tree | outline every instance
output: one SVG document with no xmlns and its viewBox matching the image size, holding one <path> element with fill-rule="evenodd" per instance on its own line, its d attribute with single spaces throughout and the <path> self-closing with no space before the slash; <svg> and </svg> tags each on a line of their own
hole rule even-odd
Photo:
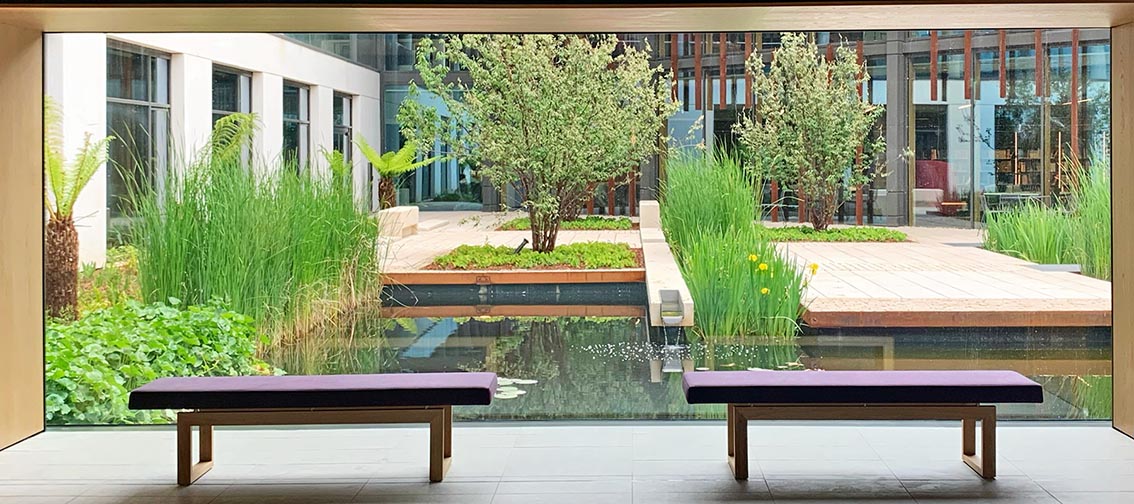
<svg viewBox="0 0 1134 504">
<path fill-rule="evenodd" d="M 83 189 L 106 160 L 107 148 L 113 137 L 107 137 L 100 140 L 92 140 L 92 135 L 87 132 L 83 145 L 68 164 L 62 152 L 61 115 L 55 105 L 49 99 L 44 106 L 46 132 L 44 142 L 45 205 L 48 215 L 48 221 L 44 230 L 45 309 L 51 317 L 72 318 L 77 316 L 77 294 L 79 250 L 78 237 L 73 218 L 74 205 Z"/>
<path fill-rule="evenodd" d="M 832 222 L 838 205 L 837 199 L 841 189 L 849 190 L 869 182 L 872 162 L 885 147 L 882 135 L 870 139 L 871 131 L 884 110 L 859 96 L 856 88 L 869 80 L 865 65 L 858 64 L 855 52 L 846 46 L 838 47 L 831 62 L 821 56 L 815 43 L 802 34 L 783 33 L 780 48 L 774 51 L 770 68 L 765 74 L 761 54 L 753 52 L 745 67 L 755 78 L 754 88 L 758 99 L 753 113 L 742 117 L 734 127 L 740 143 L 772 179 L 793 187 L 803 198 L 814 229 L 823 230 Z M 856 163 L 856 157 L 861 146 L 863 163 Z"/>
<path fill-rule="evenodd" d="M 398 175 L 409 172 L 430 164 L 442 158 L 441 156 L 434 157 L 418 162 L 414 162 L 418 150 L 416 142 L 407 142 L 401 149 L 380 154 L 375 150 L 360 136 L 355 142 L 360 150 L 380 176 L 379 187 L 379 204 L 382 209 L 389 208 L 397 205 L 394 178 Z"/>
<path fill-rule="evenodd" d="M 439 97 L 448 111 L 444 115 L 435 107 L 423 103 L 415 82 L 398 114 L 405 136 L 429 145 L 439 138 L 460 161 L 479 166 L 479 171 L 499 185 L 511 183 L 521 195 L 531 221 L 533 249 L 543 253 L 554 249 L 561 219 L 576 212 L 589 187 L 612 178 L 624 177 L 661 148 L 659 139 L 665 119 L 676 110 L 677 104 L 670 101 L 670 79 L 664 70 L 650 65 L 649 48 L 639 49 L 623 44 L 614 35 L 453 35 L 435 43 L 427 39 L 419 45 L 417 68 L 421 75 L 421 87 Z M 452 66 L 468 71 L 471 83 L 446 78 Z"/>
</svg>

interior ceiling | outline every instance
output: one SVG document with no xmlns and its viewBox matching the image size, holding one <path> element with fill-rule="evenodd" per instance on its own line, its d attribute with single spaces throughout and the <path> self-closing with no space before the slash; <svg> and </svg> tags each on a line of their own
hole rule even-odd
<svg viewBox="0 0 1134 504">
<path fill-rule="evenodd" d="M 949 2 L 930 0 L 843 2 L 740 2 L 725 0 L 710 2 L 638 2 L 621 4 L 597 1 L 553 4 L 538 0 L 511 4 L 470 5 L 460 0 L 450 0 L 448 7 L 428 2 L 395 4 L 378 0 L 366 5 L 355 2 L 338 6 L 329 3 L 302 5 L 292 2 L 211 3 L 199 0 L 194 7 L 185 6 L 188 2 L 168 2 L 163 6 L 143 6 L 138 2 L 117 5 L 72 1 L 72 5 L 12 4 L 0 6 L 0 22 L 47 31 L 145 32 L 462 32 L 613 32 L 851 30 L 1109 27 L 1134 22 L 1134 0 L 1107 2 L 1056 1 L 1009 1 L 953 0 Z"/>
</svg>

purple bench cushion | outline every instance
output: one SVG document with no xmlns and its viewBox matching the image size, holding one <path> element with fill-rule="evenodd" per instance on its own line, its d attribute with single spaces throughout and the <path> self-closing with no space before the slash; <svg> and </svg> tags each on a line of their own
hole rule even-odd
<svg viewBox="0 0 1134 504">
<path fill-rule="evenodd" d="M 455 373 L 405 373 L 397 374 L 282 376 L 191 377 L 161 378 L 132 391 L 129 400 L 130 409 L 261 409 L 463 405 L 489 405 L 496 390 L 496 373 Z"/>
<path fill-rule="evenodd" d="M 1013 371 L 965 371 L 715 371 L 684 373 L 683 384 L 688 403 L 781 404 L 826 404 L 849 403 L 857 404 L 922 403 L 956 404 L 971 403 L 1043 403 L 1042 386 Z"/>
</svg>

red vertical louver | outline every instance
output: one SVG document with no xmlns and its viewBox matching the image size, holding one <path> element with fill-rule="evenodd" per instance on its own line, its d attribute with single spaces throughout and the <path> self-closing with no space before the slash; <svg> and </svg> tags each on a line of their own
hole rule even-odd
<svg viewBox="0 0 1134 504">
<path fill-rule="evenodd" d="M 702 95 L 702 86 L 703 82 L 702 67 L 702 33 L 693 33 L 694 55 L 694 74 L 695 110 L 703 110 Z"/>
<path fill-rule="evenodd" d="M 1007 59 L 1006 36 L 1006 30 L 1001 29 L 998 33 L 999 45 L 999 76 L 1000 98 L 1007 98 Z"/>
<path fill-rule="evenodd" d="M 964 83 L 964 100 L 972 100 L 972 69 L 974 62 L 974 57 L 972 47 L 972 42 L 973 32 L 967 29 L 964 33 L 964 69 L 963 73 Z"/>
<path fill-rule="evenodd" d="M 672 33 L 670 43 L 670 56 L 671 70 L 673 82 L 672 87 L 672 97 L 675 102 L 678 98 L 679 80 L 679 62 L 678 57 L 679 47 L 678 45 L 679 33 Z"/>
<path fill-rule="evenodd" d="M 1080 59 L 1079 55 L 1080 43 L 1080 29 L 1073 29 L 1071 41 L 1071 65 L 1070 96 L 1070 147 L 1073 156 L 1078 156 L 1079 150 L 1079 125 L 1080 91 L 1079 87 L 1080 67 Z"/>
<path fill-rule="evenodd" d="M 1042 30 L 1034 30 L 1035 73 L 1035 92 L 1037 97 L 1045 96 L 1044 83 L 1044 53 L 1042 35 Z"/>
<path fill-rule="evenodd" d="M 935 102 L 938 98 L 938 34 L 936 30 L 930 30 L 929 78 L 930 94 L 930 100 Z"/>
<path fill-rule="evenodd" d="M 745 33 L 744 44 L 745 44 L 744 53 L 744 74 L 745 98 L 744 105 L 748 108 L 753 108 L 752 76 L 747 69 L 747 63 L 750 58 L 753 51 L 752 42 L 753 44 L 753 37 L 752 33 Z"/>
<path fill-rule="evenodd" d="M 727 35 L 724 31 L 719 34 L 719 88 L 720 100 L 718 108 L 723 110 L 726 106 L 727 96 L 727 84 L 726 76 L 727 54 Z"/>
</svg>

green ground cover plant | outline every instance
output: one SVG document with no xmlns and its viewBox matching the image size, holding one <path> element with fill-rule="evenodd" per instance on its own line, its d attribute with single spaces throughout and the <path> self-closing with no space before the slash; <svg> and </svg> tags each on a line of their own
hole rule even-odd
<svg viewBox="0 0 1134 504">
<path fill-rule="evenodd" d="M 809 226 L 796 226 L 772 227 L 756 226 L 763 239 L 774 242 L 902 242 L 907 240 L 907 235 L 900 231 L 878 227 L 865 227 L 861 226 L 849 227 L 832 227 L 819 231 Z"/>
<path fill-rule="evenodd" d="M 585 216 L 572 220 L 566 220 L 561 222 L 560 229 L 571 230 L 628 230 L 632 229 L 632 223 L 630 219 L 626 217 Z M 500 226 L 499 230 L 531 230 L 531 222 L 529 217 L 519 217 L 509 220 Z"/>
<path fill-rule="evenodd" d="M 696 330 L 710 341 L 717 342 L 747 336 L 793 337 L 799 330 L 798 319 L 801 314 L 803 294 L 808 280 L 800 266 L 781 252 L 758 230 L 753 221 L 758 205 L 754 188 L 758 186 L 735 156 L 719 151 L 711 155 L 696 153 L 678 153 L 669 160 L 661 210 L 662 225 L 675 252 L 684 278 L 697 305 Z"/>
<path fill-rule="evenodd" d="M 331 176 L 321 177 L 282 163 L 249 162 L 244 153 L 255 129 L 253 116 L 235 113 L 218 121 L 208 147 L 170 172 L 165 191 L 136 190 L 134 197 L 139 212 L 132 234 L 138 253 L 138 270 L 142 297 L 147 303 L 177 297 L 189 304 L 202 304 L 214 298 L 224 299 L 234 310 L 252 317 L 264 333 L 287 334 L 302 333 L 302 328 L 330 317 L 328 310 L 349 310 L 361 298 L 377 290 L 379 280 L 377 250 L 378 229 L 376 221 L 357 205 L 350 183 L 349 167 L 340 156 L 327 155 Z"/>
<path fill-rule="evenodd" d="M 986 225 L 983 235 L 984 246 L 989 249 L 1041 264 L 1079 264 L 1084 274 L 1108 281 L 1111 277 L 1111 221 L 1110 164 L 1104 159 L 1094 162 L 1088 170 L 1073 160 L 1069 160 L 1072 181 L 1069 194 L 1052 205 L 1030 203 L 1006 211 L 986 214 Z"/>
<path fill-rule="evenodd" d="M 554 251 L 541 253 L 526 248 L 516 255 L 513 247 L 484 245 L 462 245 L 434 260 L 433 265 L 440 269 L 494 269 L 498 268 L 519 269 L 547 269 L 552 268 L 599 269 L 633 268 L 639 265 L 636 253 L 626 243 L 580 242 L 558 246 Z"/>
<path fill-rule="evenodd" d="M 128 391 L 156 378 L 172 376 L 212 376 L 266 374 L 273 371 L 256 357 L 257 345 L 263 343 L 250 317 L 231 311 L 217 301 L 198 306 L 183 307 L 178 299 L 144 305 L 134 300 L 91 311 L 73 323 L 49 318 L 45 328 L 46 358 L 46 419 L 52 424 L 152 423 L 172 421 L 172 413 L 161 411 L 132 411 L 127 408 Z"/>
</svg>

